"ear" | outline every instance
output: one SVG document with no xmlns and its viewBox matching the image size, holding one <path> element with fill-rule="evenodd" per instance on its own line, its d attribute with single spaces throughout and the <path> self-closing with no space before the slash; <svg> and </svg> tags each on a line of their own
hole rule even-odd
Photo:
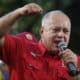
<svg viewBox="0 0 80 80">
<path fill-rule="evenodd" d="M 44 27 L 41 27 L 39 31 L 40 35 L 42 35 L 44 30 Z"/>
</svg>

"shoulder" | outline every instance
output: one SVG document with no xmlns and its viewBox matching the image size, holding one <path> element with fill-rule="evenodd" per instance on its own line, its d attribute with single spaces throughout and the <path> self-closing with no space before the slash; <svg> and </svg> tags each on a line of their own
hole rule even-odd
<svg viewBox="0 0 80 80">
<path fill-rule="evenodd" d="M 5 37 L 5 43 L 8 43 L 6 44 L 11 43 L 18 43 L 16 44 L 20 43 L 24 43 L 22 44 L 27 43 L 37 43 L 38 42 L 36 38 L 32 33 L 28 32 L 21 32 L 23 33 L 19 33 L 15 35 L 6 34 Z"/>
<path fill-rule="evenodd" d="M 13 49 L 17 48 L 16 49 L 20 48 L 21 49 L 34 49 L 35 47 L 35 50 L 38 46 L 38 42 L 36 38 L 35 39 L 35 35 L 34 37 L 31 33 L 25 32 L 21 33 L 20 33 L 16 35 L 12 35 L 14 36 L 7 34 L 5 36 L 5 43 L 4 47 L 6 48 Z"/>
<path fill-rule="evenodd" d="M 12 50 L 22 49 L 23 45 L 24 46 L 25 43 L 26 42 L 21 39 L 13 35 L 7 34 L 5 36 L 4 46 L 3 44 L 3 48 L 6 52 L 6 50 L 9 51 L 7 50 L 14 51 Z"/>
<path fill-rule="evenodd" d="M 26 41 L 35 42 L 37 42 L 37 39 L 32 33 L 28 32 L 23 32 L 16 35 L 16 37 L 18 37 Z"/>
</svg>

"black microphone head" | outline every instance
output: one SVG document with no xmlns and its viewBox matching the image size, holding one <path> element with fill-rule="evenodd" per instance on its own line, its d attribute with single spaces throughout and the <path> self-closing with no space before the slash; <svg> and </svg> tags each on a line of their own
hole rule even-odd
<svg viewBox="0 0 80 80">
<path fill-rule="evenodd" d="M 58 48 L 62 51 L 66 50 L 67 48 L 67 44 L 66 46 L 65 42 L 61 41 L 58 45 Z"/>
</svg>

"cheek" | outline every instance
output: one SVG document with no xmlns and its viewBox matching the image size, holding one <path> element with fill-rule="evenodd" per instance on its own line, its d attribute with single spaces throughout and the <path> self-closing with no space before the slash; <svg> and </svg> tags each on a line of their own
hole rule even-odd
<svg viewBox="0 0 80 80">
<path fill-rule="evenodd" d="M 44 41 L 48 43 L 52 43 L 53 39 L 54 39 L 54 35 L 50 33 L 45 33 L 43 36 Z"/>
<path fill-rule="evenodd" d="M 66 36 L 65 39 L 65 41 L 68 45 L 69 42 L 69 38 L 70 40 L 69 36 Z"/>
<path fill-rule="evenodd" d="M 49 36 L 46 36 L 46 41 L 47 39 L 50 43 L 52 41 L 53 37 L 51 35 L 47 35 Z"/>
<path fill-rule="evenodd" d="M 45 42 L 49 45 L 51 45 L 52 41 L 52 36 L 51 38 L 48 34 L 48 36 L 44 36 L 44 42 Z"/>
</svg>

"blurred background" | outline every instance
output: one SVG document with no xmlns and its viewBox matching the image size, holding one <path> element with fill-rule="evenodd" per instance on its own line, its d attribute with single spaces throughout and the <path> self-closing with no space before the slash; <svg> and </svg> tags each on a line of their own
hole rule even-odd
<svg viewBox="0 0 80 80">
<path fill-rule="evenodd" d="M 80 20 L 79 22 L 80 16 L 79 17 L 80 13 L 80 0 L 0 0 L 0 16 L 2 16 L 11 11 L 12 11 L 17 8 L 29 3 L 34 2 L 40 5 L 44 10 L 43 14 L 39 16 L 33 16 L 35 17 L 31 16 L 27 17 L 24 18 L 24 17 L 19 20 L 19 21 L 14 24 L 13 28 L 10 33 L 13 34 L 14 34 L 25 31 L 31 32 L 36 35 L 37 39 L 38 39 L 40 38 L 39 33 L 39 29 L 42 16 L 47 12 L 53 10 L 61 10 L 67 14 L 70 18 L 72 23 L 72 29 L 70 41 L 69 47 L 75 52 L 78 54 L 80 53 L 80 42 L 79 44 L 80 40 Z"/>
<path fill-rule="evenodd" d="M 73 50 L 75 53 L 80 54 L 80 42 L 79 44 L 80 40 L 80 20 L 79 22 L 80 18 L 80 0 L 0 0 L 0 17 L 10 12 L 11 11 L 15 10 L 17 8 L 21 7 L 26 4 L 33 2 L 38 4 L 42 7 L 44 11 L 42 15 L 38 16 L 35 16 L 23 17 L 14 24 L 12 29 L 10 33 L 11 34 L 17 34 L 17 33 L 25 31 L 33 33 L 37 38 L 39 41 L 40 36 L 39 34 L 39 30 L 41 23 L 41 19 L 44 14 L 49 11 L 54 10 L 62 10 L 64 12 L 70 17 L 72 25 L 72 28 L 70 41 L 69 48 Z M 2 64 L 5 62 L 1 62 L 0 65 L 1 66 L 0 70 L 2 70 L 2 66 L 7 66 Z M 7 68 L 8 67 L 4 68 L 5 72 L 9 69 Z M 7 74 L 6 78 L 8 76 L 8 72 Z M 4 79 L 7 80 L 7 79 L 8 78 Z M 1 78 L 0 80 L 2 80 Z"/>
</svg>

